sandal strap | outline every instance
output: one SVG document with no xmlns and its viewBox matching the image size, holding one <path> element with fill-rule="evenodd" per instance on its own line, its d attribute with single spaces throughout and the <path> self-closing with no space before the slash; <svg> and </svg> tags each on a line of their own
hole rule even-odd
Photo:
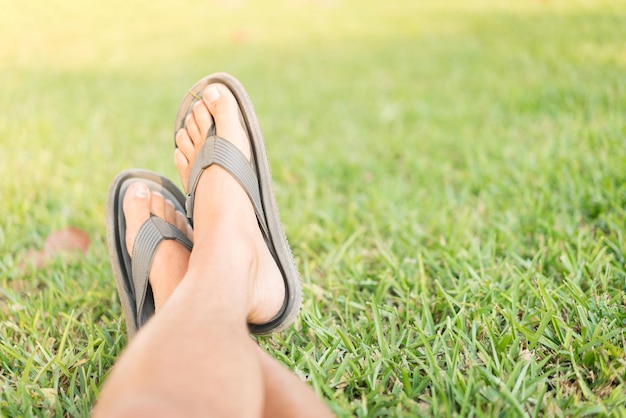
<svg viewBox="0 0 626 418">
<path fill-rule="evenodd" d="M 195 197 L 195 192 L 201 175 L 204 170 L 214 164 L 220 166 L 232 175 L 242 187 L 248 195 L 253 205 L 259 225 L 265 238 L 269 237 L 268 227 L 265 218 L 265 214 L 261 200 L 258 178 L 251 164 L 239 149 L 229 141 L 215 135 L 211 135 L 207 139 L 200 151 L 193 164 L 190 174 L 187 195 L 185 205 L 188 218 L 192 220 Z"/>
<path fill-rule="evenodd" d="M 134 241 L 133 252 L 131 259 L 132 267 L 132 276 L 138 323 L 143 321 L 143 317 L 142 313 L 148 289 L 149 281 L 149 275 L 158 245 L 164 240 L 175 240 L 191 251 L 193 244 L 185 234 L 178 228 L 157 216 L 151 215 L 141 226 Z"/>
</svg>

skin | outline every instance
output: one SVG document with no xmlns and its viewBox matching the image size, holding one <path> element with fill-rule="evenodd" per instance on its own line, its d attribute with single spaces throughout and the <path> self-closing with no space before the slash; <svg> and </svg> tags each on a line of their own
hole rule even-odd
<svg viewBox="0 0 626 418">
<path fill-rule="evenodd" d="M 149 278 L 154 294 L 157 313 L 139 332 L 119 358 L 104 386 L 93 412 L 93 416 L 242 417 L 325 417 L 333 414 L 306 384 L 263 351 L 248 335 L 247 323 L 263 323 L 273 318 L 281 307 L 285 294 L 282 277 L 264 242 L 247 194 L 227 172 L 218 166 L 213 166 L 204 171 L 198 184 L 194 209 L 194 232 L 188 228 L 183 214 L 175 211 L 173 205 L 157 193 L 151 193 L 145 184 L 135 183 L 128 189 L 123 206 L 127 224 L 126 244 L 130 253 L 139 227 L 152 213 L 179 227 L 195 240 L 191 253 L 175 241 L 163 241 L 158 247 Z M 185 185 L 193 162 L 205 139 L 208 130 L 215 122 L 216 134 L 234 143 L 249 159 L 250 151 L 248 139 L 239 121 L 239 112 L 235 99 L 225 86 L 216 84 L 207 87 L 186 121 L 186 126 L 176 134 L 175 164 Z"/>
</svg>

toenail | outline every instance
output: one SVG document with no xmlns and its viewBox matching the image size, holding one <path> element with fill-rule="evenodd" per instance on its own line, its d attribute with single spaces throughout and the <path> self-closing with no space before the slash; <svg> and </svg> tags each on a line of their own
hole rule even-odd
<svg viewBox="0 0 626 418">
<path fill-rule="evenodd" d="M 220 98 L 220 93 L 216 86 L 211 86 L 206 89 L 204 94 L 207 99 L 211 102 L 215 101 Z"/>
<path fill-rule="evenodd" d="M 139 184 L 135 189 L 135 196 L 139 198 L 146 198 L 149 194 L 149 188 L 145 185 L 141 183 L 139 183 Z"/>
</svg>

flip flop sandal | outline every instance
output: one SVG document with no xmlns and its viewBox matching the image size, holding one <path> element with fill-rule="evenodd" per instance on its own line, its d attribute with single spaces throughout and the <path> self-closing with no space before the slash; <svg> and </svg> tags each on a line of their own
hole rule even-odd
<svg viewBox="0 0 626 418">
<path fill-rule="evenodd" d="M 127 189 L 131 184 L 140 181 L 148 186 L 151 191 L 160 193 L 174 204 L 176 209 L 184 213 L 184 196 L 176 186 L 167 179 L 155 173 L 145 170 L 134 169 L 125 171 L 116 176 L 109 187 L 106 210 L 106 224 L 108 248 L 113 272 L 115 277 L 126 324 L 129 339 L 133 337 L 137 331 L 155 312 L 153 293 L 148 279 L 154 256 L 158 246 L 164 240 L 175 240 L 191 251 L 193 244 L 180 229 L 158 217 L 152 215 L 141 226 L 135 239 L 132 256 L 128 253 L 126 245 L 126 224 L 122 206 Z"/>
<path fill-rule="evenodd" d="M 283 330 L 293 323 L 299 312 L 302 301 L 302 283 L 282 225 L 280 220 L 272 185 L 270 169 L 264 142 L 259 123 L 248 95 L 241 83 L 232 76 L 224 73 L 217 73 L 205 77 L 195 84 L 183 99 L 178 111 L 175 124 L 175 132 L 185 127 L 185 118 L 192 110 L 194 104 L 202 99 L 202 93 L 207 86 L 214 83 L 222 83 L 231 90 L 239 105 L 241 123 L 247 133 L 251 147 L 251 162 L 231 142 L 215 135 L 214 124 L 208 133 L 206 141 L 192 165 L 187 191 L 186 208 L 188 218 L 192 219 L 196 187 L 203 170 L 214 164 L 221 166 L 235 178 L 247 193 L 254 207 L 259 226 L 268 247 L 281 272 L 285 287 L 285 299 L 279 313 L 270 321 L 264 324 L 249 324 L 250 331 L 260 336 Z"/>
</svg>

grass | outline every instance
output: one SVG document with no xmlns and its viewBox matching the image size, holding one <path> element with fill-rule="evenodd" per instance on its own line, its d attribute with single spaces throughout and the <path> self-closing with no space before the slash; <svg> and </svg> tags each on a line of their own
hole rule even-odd
<svg viewBox="0 0 626 418">
<path fill-rule="evenodd" d="M 240 2 L 50 2 L 43 6 L 4 2 L 0 16 L 0 78 L 0 191 L 0 416 L 86 416 L 109 369 L 127 341 L 108 261 L 104 232 L 104 203 L 108 183 L 117 172 L 138 165 L 177 178 L 171 160 L 174 114 L 184 90 L 209 71 L 228 70 L 243 81 L 254 100 L 268 143 L 281 213 L 305 282 L 305 304 L 297 324 L 283 334 L 260 340 L 271 354 L 308 381 L 339 416 L 626 416 L 626 209 L 626 53 L 626 4 L 622 1 L 437 2 L 307 1 Z M 57 259 L 36 272 L 23 272 L 18 264 L 29 248 L 40 247 L 50 231 L 70 225 L 85 229 L 93 240 L 88 256 L 77 260 Z"/>
</svg>

